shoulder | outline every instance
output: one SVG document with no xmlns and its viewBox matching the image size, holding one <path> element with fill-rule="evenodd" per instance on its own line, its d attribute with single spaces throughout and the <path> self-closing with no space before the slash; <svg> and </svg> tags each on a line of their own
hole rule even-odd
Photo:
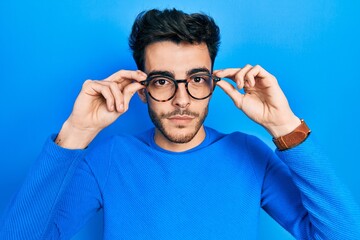
<svg viewBox="0 0 360 240">
<path fill-rule="evenodd" d="M 136 149 L 133 146 L 135 141 L 139 141 L 135 136 L 127 134 L 121 134 L 117 135 L 113 135 L 113 136 L 101 139 L 97 139 L 89 148 L 86 155 L 84 160 L 90 169 L 101 185 L 106 179 L 110 169 L 113 163 L 114 157 L 116 157 L 120 154 L 124 154 L 130 149 Z"/>
<path fill-rule="evenodd" d="M 103 164 L 110 161 L 113 156 L 120 154 L 125 155 L 130 152 L 130 153 L 140 147 L 149 146 L 149 140 L 151 137 L 152 131 L 151 129 L 135 135 L 131 134 L 119 134 L 96 141 L 90 148 L 88 151 L 87 158 L 91 164 Z"/>
<path fill-rule="evenodd" d="M 219 140 L 236 144 L 236 143 L 239 144 L 246 145 L 247 148 L 252 148 L 256 149 L 263 148 L 268 149 L 269 147 L 259 138 L 253 135 L 238 131 L 233 132 L 229 133 L 222 133 L 212 128 L 208 127 L 204 128 L 206 129 L 207 134 L 211 135 L 211 137 L 214 141 L 215 142 Z"/>
<path fill-rule="evenodd" d="M 221 133 L 211 128 L 207 127 L 207 131 L 212 135 L 212 145 L 218 145 L 227 152 L 234 152 L 243 156 L 255 157 L 260 158 L 268 158 L 270 154 L 274 154 L 273 150 L 265 143 L 261 139 L 256 136 L 249 134 L 243 132 L 237 131 L 230 133 L 224 134 L 226 133 Z"/>
<path fill-rule="evenodd" d="M 238 168 L 244 169 L 244 173 L 250 174 L 254 174 L 260 185 L 265 175 L 267 167 L 271 161 L 273 161 L 275 154 L 273 150 L 264 142 L 258 137 L 253 135 L 242 132 L 236 131 L 228 134 L 220 134 L 223 136 L 209 146 L 209 151 L 212 153 L 211 156 L 221 156 L 222 159 L 229 162 L 235 163 Z"/>
</svg>

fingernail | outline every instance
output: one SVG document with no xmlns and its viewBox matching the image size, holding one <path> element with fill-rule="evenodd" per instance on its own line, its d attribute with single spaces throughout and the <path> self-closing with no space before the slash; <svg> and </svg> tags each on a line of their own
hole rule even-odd
<svg viewBox="0 0 360 240">
<path fill-rule="evenodd" d="M 124 110 L 124 104 L 120 104 L 119 108 L 121 112 L 122 111 Z"/>
</svg>

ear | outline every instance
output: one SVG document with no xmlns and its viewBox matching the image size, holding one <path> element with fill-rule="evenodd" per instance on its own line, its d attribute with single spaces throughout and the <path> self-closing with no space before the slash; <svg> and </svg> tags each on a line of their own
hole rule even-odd
<svg viewBox="0 0 360 240">
<path fill-rule="evenodd" d="M 137 92 L 139 96 L 139 98 L 140 98 L 142 102 L 147 103 L 146 89 L 144 88 L 137 91 Z"/>
</svg>

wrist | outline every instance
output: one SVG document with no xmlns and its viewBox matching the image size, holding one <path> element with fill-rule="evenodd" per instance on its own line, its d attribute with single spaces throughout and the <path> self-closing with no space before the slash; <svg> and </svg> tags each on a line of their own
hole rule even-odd
<svg viewBox="0 0 360 240">
<path fill-rule="evenodd" d="M 55 140 L 55 143 L 60 146 L 64 148 L 71 149 L 83 149 L 87 147 L 96 136 L 99 132 L 98 130 L 89 128 L 81 128 L 77 127 L 71 123 L 72 122 L 68 120 L 66 121 L 65 121 L 58 135 Z"/>
<path fill-rule="evenodd" d="M 285 124 L 279 125 L 274 125 L 266 127 L 265 127 L 267 131 L 271 134 L 273 138 L 276 138 L 287 135 L 288 134 L 295 130 L 301 123 L 301 122 L 300 118 L 299 118 L 294 115 L 294 116 L 289 119 Z"/>
<path fill-rule="evenodd" d="M 311 131 L 307 125 L 304 120 L 301 120 L 301 123 L 291 132 L 285 135 L 281 136 L 277 138 L 273 138 L 273 141 L 277 148 L 281 151 L 283 151 L 295 147 L 305 141 L 311 132 Z"/>
</svg>

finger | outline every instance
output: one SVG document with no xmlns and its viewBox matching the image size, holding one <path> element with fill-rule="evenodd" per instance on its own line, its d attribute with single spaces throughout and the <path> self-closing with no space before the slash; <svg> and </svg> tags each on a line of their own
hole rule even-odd
<svg viewBox="0 0 360 240">
<path fill-rule="evenodd" d="M 124 108 L 124 103 L 123 94 L 120 88 L 121 88 L 121 84 L 118 84 L 114 82 L 111 82 L 109 85 L 111 91 L 113 96 L 114 96 L 115 102 L 115 106 L 117 111 L 119 112 L 123 112 Z"/>
<path fill-rule="evenodd" d="M 222 78 L 227 78 L 233 80 L 236 84 L 239 89 L 243 88 L 242 87 L 241 84 L 237 83 L 235 78 L 236 74 L 242 69 L 240 68 L 226 68 L 228 69 L 218 70 L 215 74 L 215 76 Z"/>
<path fill-rule="evenodd" d="M 122 79 L 118 81 L 114 79 L 110 79 L 110 77 L 107 78 L 103 80 L 94 80 L 96 81 L 100 84 L 107 86 L 109 86 L 113 83 L 116 83 L 121 91 L 122 91 L 124 87 L 133 82 L 134 82 L 134 80 L 125 78 L 122 78 Z"/>
<path fill-rule="evenodd" d="M 270 75 L 272 75 L 263 68 L 259 65 L 255 65 L 257 66 L 254 66 L 252 70 L 249 72 L 252 72 L 259 77 L 264 78 L 262 77 L 266 77 Z"/>
<path fill-rule="evenodd" d="M 137 82 L 135 82 L 131 84 L 126 86 L 124 89 L 123 93 L 124 95 L 124 111 L 127 111 L 129 104 L 129 103 L 131 99 L 135 93 L 136 92 L 141 89 L 145 88 L 145 86 Z"/>
<path fill-rule="evenodd" d="M 220 72 L 224 70 L 219 69 L 218 70 L 214 70 L 212 73 L 215 75 Z"/>
<path fill-rule="evenodd" d="M 227 77 L 225 78 L 230 78 L 230 79 L 234 78 L 236 73 L 240 70 L 242 69 L 240 68 L 228 68 L 226 69 L 218 70 L 214 71 L 214 74 L 218 77 L 223 78 Z"/>
<path fill-rule="evenodd" d="M 111 82 L 113 81 L 104 80 L 100 81 L 100 84 L 102 84 L 106 86 L 109 86 L 110 87 L 113 83 L 117 85 L 118 88 L 121 92 L 123 95 L 123 91 L 126 86 L 135 82 L 137 81 L 125 79 L 123 81 L 119 82 Z"/>
<path fill-rule="evenodd" d="M 237 86 L 240 90 L 241 89 L 245 86 L 245 82 L 246 82 L 245 76 L 248 72 L 249 71 L 252 69 L 252 66 L 248 64 L 246 66 L 236 73 L 235 78 L 236 84 L 237 82 Z"/>
<path fill-rule="evenodd" d="M 244 87 L 245 81 L 244 77 L 247 71 L 248 72 L 252 67 L 252 66 L 248 64 L 243 68 L 230 68 L 222 70 L 217 72 L 216 76 L 223 78 L 225 77 L 228 78 L 232 79 L 236 84 L 238 89 L 242 89 Z"/>
<path fill-rule="evenodd" d="M 229 83 L 225 81 L 221 81 L 217 82 L 217 85 L 232 99 L 234 103 L 238 108 L 242 109 L 243 94 L 240 93 L 234 86 Z"/>
<path fill-rule="evenodd" d="M 91 85 L 89 85 L 89 88 L 94 92 L 103 96 L 106 102 L 107 109 L 111 112 L 115 110 L 114 104 L 115 100 L 114 101 L 114 96 L 111 91 L 109 86 L 104 85 L 99 82 L 101 81 L 93 81 Z"/>
<path fill-rule="evenodd" d="M 255 78 L 255 76 L 256 78 L 259 72 L 259 68 L 256 66 L 254 67 L 247 72 L 244 77 L 246 82 L 248 83 L 247 87 L 254 87 L 256 83 Z"/>
<path fill-rule="evenodd" d="M 135 71 L 131 70 L 121 70 L 117 72 L 105 79 L 105 81 L 113 81 L 118 82 L 129 81 L 141 81 L 146 79 L 147 77 L 147 75 L 143 72 L 139 70 Z"/>
<path fill-rule="evenodd" d="M 128 108 L 128 104 L 133 94 L 130 94 L 130 98 L 126 100 L 124 99 L 125 93 L 125 88 L 134 84 L 139 85 L 140 85 L 139 88 L 136 88 L 135 92 L 140 89 L 146 87 L 137 82 L 131 81 L 129 82 L 131 83 L 125 85 L 124 87 L 121 86 L 125 84 L 121 83 L 106 81 L 99 81 L 99 84 L 101 84 L 104 86 L 109 87 L 114 97 L 115 101 L 115 106 L 117 111 L 120 112 L 125 112 Z M 129 88 L 131 92 L 131 90 L 134 88 Z"/>
<path fill-rule="evenodd" d="M 266 78 L 271 79 L 275 79 L 274 77 L 259 65 L 256 65 L 256 66 L 249 70 L 246 74 L 245 78 L 249 83 L 251 87 L 254 87 L 257 79 L 264 79 Z M 265 84 L 266 86 L 266 83 Z"/>
</svg>

